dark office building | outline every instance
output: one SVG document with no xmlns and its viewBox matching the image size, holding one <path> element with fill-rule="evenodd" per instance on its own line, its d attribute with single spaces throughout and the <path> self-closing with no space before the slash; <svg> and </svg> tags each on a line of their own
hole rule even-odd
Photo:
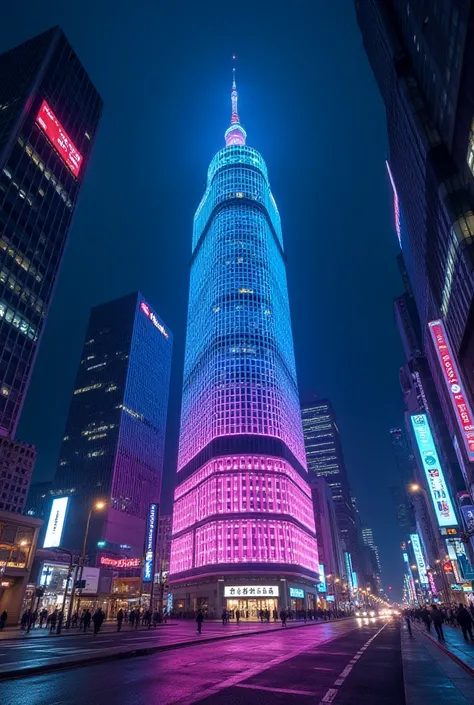
<svg viewBox="0 0 474 705">
<path fill-rule="evenodd" d="M 349 484 L 336 417 L 330 401 L 322 399 L 302 405 L 302 413 L 303 431 L 308 471 L 310 482 L 312 476 L 324 478 L 330 487 L 335 505 L 337 521 L 341 538 L 344 542 L 346 550 L 350 552 L 355 566 L 358 561 L 359 545 L 357 524 L 352 504 Z"/>
<path fill-rule="evenodd" d="M 53 485 L 54 494 L 71 496 L 62 545 L 75 550 L 81 546 L 89 509 L 98 501 L 106 501 L 106 510 L 94 512 L 91 525 L 89 550 L 101 540 L 104 552 L 115 553 L 125 546 L 129 556 L 141 556 L 143 552 L 146 519 L 150 503 L 159 502 L 161 487 L 172 348 L 172 334 L 140 293 L 134 293 L 92 309 L 71 402 L 57 470 Z"/>
<path fill-rule="evenodd" d="M 102 101 L 62 31 L 58 28 L 53 28 L 0 56 L 0 435 L 14 436 L 31 374 L 37 348 L 44 324 L 78 196 L 85 176 L 102 109 Z"/>
<path fill-rule="evenodd" d="M 43 520 L 44 522 L 48 517 L 48 510 L 51 506 L 52 490 L 52 481 L 46 481 L 37 483 L 31 484 L 27 496 L 23 513 Z"/>
<path fill-rule="evenodd" d="M 423 339 L 423 351 L 427 356 L 451 434 L 461 432 L 448 399 L 445 385 L 429 334 L 428 322 L 442 318 L 471 400 L 474 389 L 474 176 L 474 80 L 472 70 L 474 58 L 474 4 L 469 0 L 354 0 L 365 48 L 386 107 L 390 170 L 403 220 L 401 246 L 420 320 Z"/>
</svg>

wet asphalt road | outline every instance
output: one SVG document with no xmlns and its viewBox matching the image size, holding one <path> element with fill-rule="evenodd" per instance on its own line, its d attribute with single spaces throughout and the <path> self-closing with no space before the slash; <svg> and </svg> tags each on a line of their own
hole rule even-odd
<svg viewBox="0 0 474 705">
<path fill-rule="evenodd" d="M 405 705 L 399 629 L 398 623 L 375 620 L 350 620 L 344 622 L 277 631 L 245 638 L 237 638 L 181 648 L 148 656 L 120 660 L 70 669 L 60 672 L 0 683 L 0 702 L 10 705 L 97 705 L 107 702 L 116 705 L 147 705 L 151 703 L 188 705 L 199 702 L 205 705 L 224 703 L 243 705 L 255 703 L 259 705 L 333 703 L 337 705 Z"/>
</svg>

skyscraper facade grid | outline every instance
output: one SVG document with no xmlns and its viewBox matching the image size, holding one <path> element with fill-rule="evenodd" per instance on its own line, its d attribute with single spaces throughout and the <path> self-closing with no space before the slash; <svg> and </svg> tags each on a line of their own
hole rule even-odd
<svg viewBox="0 0 474 705">
<path fill-rule="evenodd" d="M 71 402 L 57 470 L 53 484 L 53 495 L 70 496 L 70 503 L 62 545 L 75 549 L 81 547 L 88 512 L 96 501 L 105 501 L 106 508 L 94 516 L 89 537 L 88 549 L 93 550 L 99 539 L 103 545 L 102 554 L 118 555 L 125 546 L 126 557 L 143 555 L 146 521 L 150 503 L 159 503 L 161 487 L 172 350 L 172 334 L 140 293 L 135 293 L 92 308 Z"/>
<path fill-rule="evenodd" d="M 246 135 L 237 113 L 237 90 L 233 83 L 231 124 L 225 135 L 226 147 L 216 154 L 208 170 L 207 189 L 194 217 L 193 244 L 178 465 L 178 485 L 175 492 L 170 576 L 177 606 L 182 604 L 182 594 L 191 594 L 192 603 L 214 611 L 226 603 L 225 587 L 204 576 L 228 575 L 235 583 L 236 596 L 239 581 L 272 582 L 272 598 L 286 604 L 286 589 L 274 592 L 276 574 L 308 583 L 315 599 L 314 581 L 319 571 L 311 495 L 308 484 L 301 424 L 280 217 L 270 189 L 266 165 L 259 153 L 246 145 Z M 246 611 L 256 610 L 254 603 Z"/>
<path fill-rule="evenodd" d="M 11 436 L 15 434 L 40 338 L 44 325 L 77 200 L 87 168 L 102 109 L 102 101 L 63 32 L 56 27 L 22 44 L 0 56 L 0 435 Z"/>
</svg>

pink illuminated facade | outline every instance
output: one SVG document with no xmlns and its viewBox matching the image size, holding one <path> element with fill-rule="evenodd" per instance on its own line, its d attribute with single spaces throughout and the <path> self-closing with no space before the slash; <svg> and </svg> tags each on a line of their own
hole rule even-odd
<svg viewBox="0 0 474 705">
<path fill-rule="evenodd" d="M 225 148 L 216 154 L 209 167 L 206 191 L 195 215 L 178 464 L 178 484 L 174 496 L 173 529 L 169 579 L 178 611 L 200 608 L 217 613 L 225 604 L 223 586 L 247 586 L 265 587 L 280 579 L 282 588 L 265 606 L 228 604 L 229 609 L 253 610 L 289 606 L 289 586 L 293 583 L 307 608 L 315 598 L 319 567 L 312 500 L 308 482 L 297 384 L 280 217 L 270 189 L 266 166 L 260 154 L 246 145 L 246 133 L 240 123 L 234 72 L 231 123 L 225 134 Z"/>
</svg>

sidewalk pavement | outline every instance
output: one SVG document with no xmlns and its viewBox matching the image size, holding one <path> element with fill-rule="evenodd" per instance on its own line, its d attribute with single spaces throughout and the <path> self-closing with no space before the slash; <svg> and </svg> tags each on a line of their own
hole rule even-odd
<svg viewBox="0 0 474 705">
<path fill-rule="evenodd" d="M 438 642 L 434 628 L 432 627 L 431 632 L 427 633 L 425 627 L 417 624 L 414 624 L 417 628 L 440 647 L 449 653 L 454 660 L 461 662 L 470 673 L 474 677 L 474 641 L 466 641 L 463 637 L 461 629 L 458 627 L 443 625 L 443 631 L 445 638 L 445 642 Z"/>
<path fill-rule="evenodd" d="M 422 629 L 416 625 L 412 628 L 413 636 L 409 636 L 406 626 L 403 623 L 401 633 L 403 671 L 405 686 L 405 695 L 406 705 L 420 705 L 420 703 L 432 703 L 436 705 L 442 702 L 446 705 L 471 705 L 474 701 L 474 678 L 456 662 L 450 656 L 447 649 L 440 648 L 436 640 L 424 634 Z"/>
<path fill-rule="evenodd" d="M 85 633 L 77 627 L 62 628 L 60 635 L 58 635 L 54 632 L 50 636 L 49 629 L 44 626 L 41 630 L 38 626 L 28 632 L 22 629 L 18 626 L 10 626 L 5 628 L 0 634 L 0 643 L 5 640 L 39 638 L 52 636 L 79 636 Z M 152 634 L 164 628 L 188 625 L 192 624 L 195 628 L 195 621 L 192 619 L 168 619 L 167 624 L 163 623 L 150 629 L 144 625 L 140 625 L 136 630 L 132 628 L 128 622 L 124 622 L 122 626 L 122 633 L 144 633 Z M 254 629 L 264 630 L 270 627 L 281 628 L 281 621 L 260 622 L 259 620 L 249 621 L 241 620 L 238 626 L 239 630 L 247 629 L 256 630 Z M 103 622 L 101 629 L 101 633 L 117 633 L 117 625 L 115 621 Z M 287 621 L 287 626 L 294 626 L 305 623 L 303 619 L 299 619 Z M 222 620 L 205 620 L 203 625 L 210 624 L 220 624 Z M 325 620 L 308 620 L 307 624 L 325 623 Z M 237 627 L 235 621 L 231 621 L 226 627 Z M 92 623 L 87 634 L 90 634 L 93 630 Z M 335 620 L 331 620 L 332 623 L 348 617 Z"/>
</svg>

